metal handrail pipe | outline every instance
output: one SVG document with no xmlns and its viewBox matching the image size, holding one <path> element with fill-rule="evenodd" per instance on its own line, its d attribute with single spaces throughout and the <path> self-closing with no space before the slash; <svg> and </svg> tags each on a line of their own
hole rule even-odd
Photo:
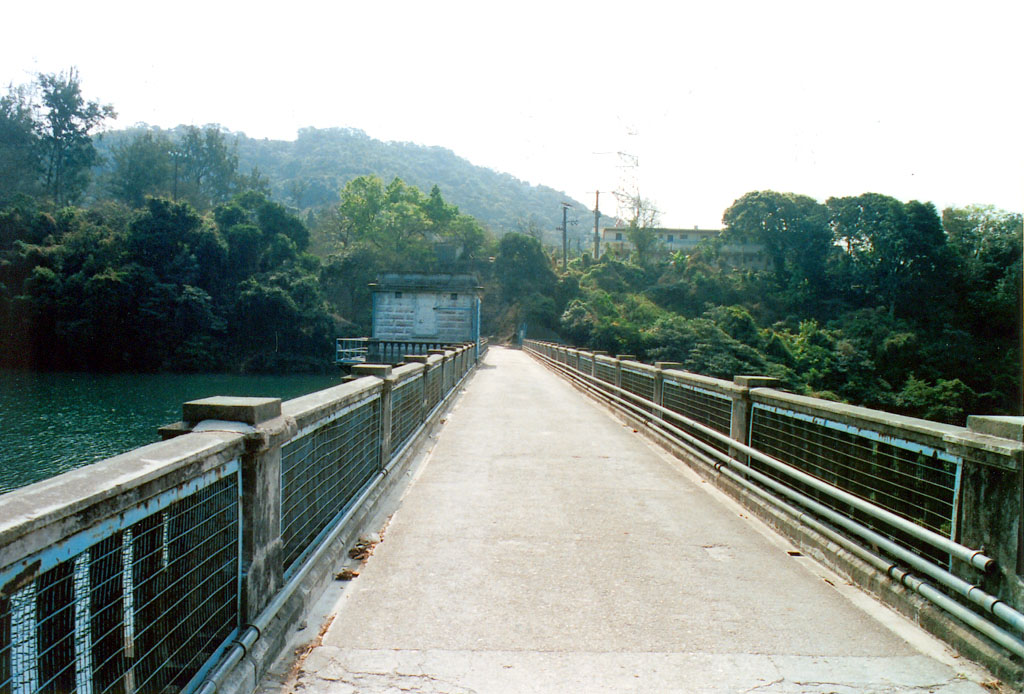
<svg viewBox="0 0 1024 694">
<path fill-rule="evenodd" d="M 1024 657 L 1024 641 L 962 605 L 932 586 L 888 560 L 875 554 L 838 532 L 754 484 L 733 470 L 716 466 L 721 473 L 750 491 L 775 505 L 808 526 L 889 576 L 894 580 L 910 589 L 1018 656 Z"/>
<path fill-rule="evenodd" d="M 904 561 L 908 566 L 928 575 L 990 613 L 1002 619 L 1019 631 L 1024 632 L 1024 615 L 978 586 L 966 581 L 894 542 L 889 538 L 841 514 L 811 498 L 758 471 L 750 469 L 746 464 L 708 445 L 684 431 L 668 423 L 652 421 L 655 426 L 663 426 L 673 434 L 698 447 L 708 454 L 719 459 L 721 463 L 710 461 L 718 471 L 726 471 L 722 464 L 735 468 L 741 473 L 788 497 L 822 517 L 876 545 L 895 558 Z M 779 498 L 769 494 L 769 498 L 783 504 Z M 802 514 L 801 520 L 811 517 Z"/>
<path fill-rule="evenodd" d="M 755 470 L 669 423 L 649 419 L 651 424 L 668 429 L 671 433 L 722 461 L 718 464 L 698 453 L 699 456 L 721 473 L 781 508 L 804 524 L 815 529 L 883 571 L 888 575 L 976 629 L 1017 655 L 1024 655 L 1024 641 L 999 626 L 988 621 L 901 568 L 896 564 L 876 555 L 800 510 L 743 477 L 747 475 L 822 514 L 846 529 L 883 548 L 922 572 L 926 573 L 995 616 L 999 617 L 1018 629 L 1024 630 L 1024 615 L 975 585 L 967 582 L 905 549 L 883 536 Z M 647 415 L 646 411 L 580 379 L 575 379 L 591 390 L 595 390 L 638 414 Z M 742 474 L 723 466 L 723 463 L 741 470 Z"/>
<path fill-rule="evenodd" d="M 601 389 L 618 391 L 629 399 L 641 401 L 645 407 L 651 407 L 676 420 L 686 424 L 730 447 L 734 448 L 767 465 L 842 502 L 846 503 L 915 537 L 987 573 L 996 569 L 996 562 L 979 550 L 964 546 L 878 506 L 827 483 L 792 466 L 676 412 L 608 383 L 601 381 Z M 594 380 L 590 375 L 579 373 L 582 378 Z"/>
<path fill-rule="evenodd" d="M 820 516 L 827 518 L 837 525 L 859 536 L 880 548 L 892 557 L 901 560 L 914 569 L 928 575 L 990 613 L 1004 620 L 1019 631 L 1024 632 L 1024 615 L 976 585 L 962 579 L 939 566 L 925 559 L 878 533 L 761 473 L 750 469 L 739 461 L 731 461 L 729 466 L 743 469 L 744 473 L 761 483 L 794 500 Z"/>
<path fill-rule="evenodd" d="M 689 418 L 614 385 L 602 381 L 580 371 L 576 376 L 591 381 L 597 381 L 608 396 L 620 401 L 610 391 L 616 391 L 629 399 L 642 402 L 645 407 L 652 408 L 705 434 L 785 474 L 842 502 L 846 503 L 919 539 L 988 574 L 996 568 L 996 561 L 979 550 L 962 545 L 917 524 L 825 482 L 790 465 Z M 562 370 L 566 370 L 560 363 L 552 362 Z M 650 413 L 642 410 L 644 417 L 649 417 Z"/>
</svg>

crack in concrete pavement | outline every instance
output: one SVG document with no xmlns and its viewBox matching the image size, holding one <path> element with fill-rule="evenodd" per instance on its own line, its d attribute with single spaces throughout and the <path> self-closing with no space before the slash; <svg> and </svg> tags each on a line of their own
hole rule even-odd
<svg viewBox="0 0 1024 694">
<path fill-rule="evenodd" d="M 476 694 L 475 690 L 426 674 L 400 673 L 396 671 L 385 672 L 360 671 L 347 669 L 341 674 L 303 673 L 296 683 L 296 689 L 306 688 L 307 683 L 303 681 L 307 675 L 312 679 L 330 682 L 326 690 L 331 694 L 389 694 L 393 692 L 408 692 L 414 694 Z M 324 691 L 317 686 L 317 691 Z"/>
</svg>

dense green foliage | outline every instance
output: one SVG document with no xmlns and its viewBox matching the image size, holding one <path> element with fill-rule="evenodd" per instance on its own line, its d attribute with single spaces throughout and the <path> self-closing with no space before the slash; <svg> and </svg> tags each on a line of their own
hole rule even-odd
<svg viewBox="0 0 1024 694">
<path fill-rule="evenodd" d="M 215 127 L 140 128 L 108 134 L 98 150 L 91 134 L 113 110 L 81 96 L 77 74 L 45 76 L 0 98 L 0 365 L 42 369 L 248 371 L 329 368 L 333 337 L 369 334 L 372 280 L 385 271 L 474 272 L 485 286 L 483 331 L 507 339 L 525 322 L 531 335 L 653 360 L 677 361 L 694 372 L 726 378 L 742 373 L 772 375 L 796 391 L 944 421 L 960 422 L 967 413 L 1021 412 L 1022 216 L 982 206 L 947 209 L 940 217 L 933 205 L 874 194 L 830 199 L 823 204 L 803 195 L 762 191 L 747 193 L 725 211 L 723 236 L 692 253 L 666 258 L 658 251 L 650 203 L 639 199 L 627 233 L 637 249 L 627 258 L 594 259 L 582 252 L 561 272 L 535 231 L 558 222 L 562 194 L 470 165 L 446 150 L 375 141 L 355 130 L 303 130 L 295 143 L 250 140 Z M 761 243 L 773 263 L 766 272 L 734 272 L 724 258 L 731 244 Z"/>
<path fill-rule="evenodd" d="M 254 189 L 269 196 L 269 183 L 257 168 L 245 174 L 240 171 L 237 140 L 216 126 L 181 126 L 170 131 L 145 127 L 105 134 L 97 143 L 102 163 L 97 167 L 92 193 L 94 199 L 110 198 L 134 207 L 142 206 L 146 196 L 160 196 L 187 201 L 198 210 L 205 211 L 216 205 L 225 203 L 238 193 Z"/>
<path fill-rule="evenodd" d="M 83 100 L 76 72 L 67 76 L 40 75 L 35 84 L 11 89 L 0 101 L 0 341 L 0 366 L 43 369 L 219 371 L 324 370 L 330 367 L 334 337 L 348 333 L 366 334 L 371 319 L 368 283 L 384 270 L 473 270 L 490 251 L 488 235 L 477 222 L 446 201 L 436 185 L 427 193 L 396 178 L 387 185 L 374 175 L 354 177 L 319 215 L 305 218 L 269 197 L 269 183 L 258 170 L 240 173 L 239 141 L 219 128 L 180 127 L 171 131 L 142 127 L 114 135 L 98 153 L 91 133 L 112 110 Z M 320 256 L 310 253 L 314 240 Z"/>
<path fill-rule="evenodd" d="M 274 367 L 323 367 L 335 329 L 319 288 L 319 260 L 302 252 L 309 239 L 303 223 L 259 193 L 249 192 L 216 209 L 212 215 L 200 216 L 188 203 L 150 197 L 142 209 L 134 211 L 113 201 L 86 208 L 63 207 L 52 213 L 29 204 L 8 207 L 0 215 L 0 347 L 3 365 L 35 368 L 153 371 L 263 370 Z"/>
<path fill-rule="evenodd" d="M 349 182 L 341 192 L 341 202 L 331 213 L 323 218 L 317 230 L 320 245 L 326 252 L 322 270 L 323 286 L 328 300 L 347 324 L 342 329 L 345 335 L 368 335 L 371 327 L 371 295 L 368 285 L 383 272 L 408 271 L 487 272 L 490 238 L 475 220 L 444 200 L 436 185 L 428 195 L 396 178 L 386 185 L 376 176 L 361 176 Z"/>
<path fill-rule="evenodd" d="M 824 205 L 804 196 L 763 191 L 745 194 L 724 213 L 726 227 L 719 244 L 746 240 L 763 244 L 775 263 L 769 273 L 736 272 L 717 262 L 715 245 L 652 264 L 643 256 L 624 262 L 609 259 L 597 264 L 578 259 L 561 282 L 578 281 L 579 291 L 563 308 L 546 316 L 547 324 L 574 344 L 656 360 L 677 361 L 693 372 L 729 379 L 741 373 L 769 375 L 800 392 L 948 422 L 962 422 L 967 413 L 1021 413 L 1022 217 L 988 207 L 948 208 L 941 219 L 932 205 L 874 194 L 828 200 Z"/>
<path fill-rule="evenodd" d="M 442 196 L 498 236 L 508 231 L 531 232 L 554 243 L 556 226 L 561 225 L 561 202 L 567 200 L 565 194 L 544 186 L 531 185 L 512 176 L 472 164 L 445 148 L 376 140 L 359 130 L 343 128 L 329 129 L 303 128 L 293 142 L 256 139 L 209 126 L 202 130 L 192 127 L 180 127 L 170 132 L 146 126 L 106 133 L 96 145 L 106 159 L 100 178 L 112 185 L 121 185 L 131 171 L 140 179 L 117 199 L 137 205 L 124 194 L 172 194 L 173 160 L 168 153 L 176 147 L 180 152 L 180 193 L 201 209 L 203 205 L 186 185 L 195 185 L 194 179 L 205 170 L 186 165 L 186 161 L 210 159 L 212 202 L 224 201 L 216 196 L 217 161 L 231 160 L 236 170 L 254 173 L 268 195 L 304 213 L 331 210 L 340 202 L 340 191 L 350 182 L 362 176 L 376 176 L 385 181 L 397 178 L 425 192 L 436 186 Z M 584 204 L 577 202 L 570 215 L 579 216 L 579 223 L 569 229 L 573 246 L 588 244 L 593 217 Z M 213 157 L 201 157 L 194 154 L 197 144 L 205 144 L 208 139 L 216 140 L 207 149 Z M 233 183 L 226 181 L 221 187 L 230 196 Z M 147 160 L 159 165 L 137 166 Z"/>
</svg>

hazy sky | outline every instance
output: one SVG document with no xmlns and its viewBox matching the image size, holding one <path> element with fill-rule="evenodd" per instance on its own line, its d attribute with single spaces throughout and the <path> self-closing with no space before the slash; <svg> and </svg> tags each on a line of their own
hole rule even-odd
<svg viewBox="0 0 1024 694">
<path fill-rule="evenodd" d="M 443 146 L 472 162 L 565 191 L 592 206 L 594 192 L 632 183 L 662 211 L 663 225 L 719 226 L 723 210 L 746 191 L 764 189 L 798 192 L 819 198 L 874 192 L 935 202 L 939 206 L 985 203 L 1020 211 L 1024 206 L 1024 58 L 1021 51 L 1024 2 L 781 1 L 627 2 L 308 2 L 58 2 L 7 5 L 0 51 L 0 83 L 28 83 L 34 74 L 78 67 L 86 96 L 116 106 L 119 128 L 141 121 L 162 126 L 217 123 L 252 136 L 293 140 L 299 127 L 356 127 L 377 138 Z M 625 169 L 618 151 L 636 156 L 639 166 Z M 615 211 L 609 195 L 601 210 Z"/>
</svg>

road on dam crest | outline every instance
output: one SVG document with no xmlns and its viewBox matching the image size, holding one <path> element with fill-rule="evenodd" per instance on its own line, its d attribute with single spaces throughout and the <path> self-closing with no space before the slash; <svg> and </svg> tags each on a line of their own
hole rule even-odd
<svg viewBox="0 0 1024 694">
<path fill-rule="evenodd" d="M 889 692 L 982 693 L 985 674 L 936 640 L 808 558 L 789 554 L 794 548 L 698 476 L 522 352 L 493 347 L 457 402 L 371 557 L 334 602 L 322 639 L 297 666 L 285 687 L 290 691 L 342 694 L 361 692 L 487 693 L 724 692 Z"/>
</svg>

